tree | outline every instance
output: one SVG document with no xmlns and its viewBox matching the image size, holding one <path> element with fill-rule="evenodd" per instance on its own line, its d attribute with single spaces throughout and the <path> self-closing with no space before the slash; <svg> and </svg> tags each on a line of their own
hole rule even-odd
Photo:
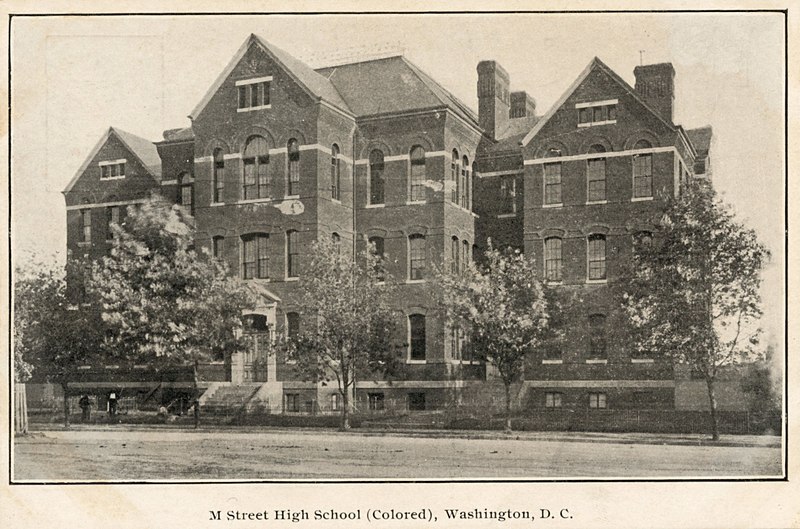
<svg viewBox="0 0 800 529">
<path fill-rule="evenodd" d="M 79 282 L 84 266 L 84 261 L 69 258 L 66 269 L 42 264 L 16 268 L 14 276 L 14 345 L 16 382 L 22 382 L 28 379 L 36 368 L 42 379 L 61 385 L 63 392 L 64 427 L 69 427 L 69 383 L 78 367 L 88 363 L 102 354 L 103 331 L 98 312 L 85 305 L 78 304 L 70 295 L 67 286 L 67 275 L 76 277 Z"/>
<path fill-rule="evenodd" d="M 480 269 L 472 262 L 457 274 L 450 271 L 437 273 L 440 294 L 440 305 L 450 326 L 470 335 L 473 358 L 486 362 L 496 368 L 505 387 L 505 431 L 510 432 L 512 428 L 511 413 L 511 384 L 520 379 L 524 371 L 526 354 L 545 344 L 550 338 L 548 328 L 550 316 L 545 288 L 537 276 L 535 263 L 517 250 L 502 252 L 492 247 L 490 240 L 485 256 L 485 267 Z"/>
<path fill-rule="evenodd" d="M 325 239 L 314 242 L 299 288 L 297 305 L 304 322 L 308 322 L 302 332 L 279 345 L 295 363 L 295 369 L 307 380 L 328 381 L 335 377 L 342 402 L 340 428 L 345 430 L 350 428 L 351 401 L 350 392 L 355 389 L 356 380 L 374 375 L 391 376 L 398 366 L 396 335 L 399 314 L 391 308 L 390 300 L 396 295 L 396 287 L 391 278 L 384 273 L 381 259 L 375 253 L 371 245 L 354 259 L 351 254 L 342 252 L 337 243 Z"/>
<path fill-rule="evenodd" d="M 130 208 L 124 226 L 112 226 L 114 239 L 110 255 L 94 263 L 89 289 L 100 301 L 102 318 L 106 328 L 106 341 L 109 348 L 120 360 L 162 365 L 191 365 L 193 370 L 194 414 L 195 427 L 199 426 L 198 364 L 202 360 L 224 357 L 245 347 L 240 335 L 242 311 L 254 307 L 254 296 L 241 280 L 229 276 L 223 263 L 193 249 L 193 220 L 184 208 L 169 203 L 160 197 L 154 196 L 138 207 Z"/>
<path fill-rule="evenodd" d="M 760 272 L 770 253 L 757 239 L 755 232 L 738 223 L 729 207 L 722 203 L 709 184 L 693 181 L 681 196 L 670 201 L 653 238 L 642 237 L 635 241 L 633 267 L 622 287 L 624 306 L 633 330 L 632 335 L 635 347 L 643 351 L 658 352 L 687 365 L 706 380 L 711 420 L 712 439 L 719 440 L 719 431 L 715 385 L 720 368 L 757 355 L 754 349 L 758 339 L 757 321 L 761 314 L 759 290 L 761 279 Z"/>
</svg>

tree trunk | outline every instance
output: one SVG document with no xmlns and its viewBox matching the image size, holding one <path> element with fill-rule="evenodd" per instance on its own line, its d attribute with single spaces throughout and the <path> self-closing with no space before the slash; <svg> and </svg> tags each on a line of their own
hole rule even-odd
<svg viewBox="0 0 800 529">
<path fill-rule="evenodd" d="M 712 441 L 719 441 L 719 428 L 717 412 L 717 404 L 714 386 L 714 380 L 708 376 L 706 379 L 710 406 L 710 411 L 712 427 Z"/>
<path fill-rule="evenodd" d="M 350 420 L 350 409 L 349 411 L 350 404 L 349 393 L 346 386 L 342 392 L 343 399 L 343 407 L 340 426 L 340 430 L 345 431 L 351 429 Z"/>
<path fill-rule="evenodd" d="M 505 391 L 505 407 L 506 414 L 505 428 L 504 430 L 507 434 L 512 432 L 511 403 L 511 399 L 510 384 L 504 381 Z"/>
<path fill-rule="evenodd" d="M 70 410 L 69 404 L 68 385 L 67 381 L 61 383 L 63 395 L 64 428 L 70 428 L 70 422 L 69 418 Z"/>
<path fill-rule="evenodd" d="M 200 425 L 200 409 L 199 398 L 198 377 L 199 379 L 198 366 L 199 362 L 195 358 L 193 366 L 193 405 L 194 427 L 196 429 L 198 429 Z"/>
<path fill-rule="evenodd" d="M 26 387 L 24 383 L 19 382 L 15 382 L 14 387 L 15 396 L 14 400 L 15 406 L 15 411 L 14 415 L 15 419 L 15 434 L 28 434 L 28 421 L 26 395 Z"/>
</svg>

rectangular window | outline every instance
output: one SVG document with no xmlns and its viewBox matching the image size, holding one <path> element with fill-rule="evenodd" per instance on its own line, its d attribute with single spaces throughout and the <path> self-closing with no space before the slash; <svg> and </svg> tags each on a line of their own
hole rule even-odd
<svg viewBox="0 0 800 529">
<path fill-rule="evenodd" d="M 590 335 L 590 350 L 589 352 L 590 358 L 597 359 L 601 359 L 606 358 L 607 351 L 606 332 L 606 317 L 601 314 L 594 314 L 589 317 Z"/>
<path fill-rule="evenodd" d="M 600 235 L 592 236 L 588 239 L 588 278 L 591 280 L 599 280 L 606 279 L 606 241 L 604 236 Z"/>
<path fill-rule="evenodd" d="M 500 180 L 500 213 L 503 214 L 516 213 L 516 179 L 514 175 L 503 175 Z"/>
<path fill-rule="evenodd" d="M 561 163 L 549 163 L 544 165 L 544 178 L 545 182 L 544 199 L 544 204 L 560 204 L 562 200 L 561 193 L 562 172 Z"/>
<path fill-rule="evenodd" d="M 341 394 L 337 393 L 335 393 L 330 396 L 330 403 L 331 411 L 337 411 L 341 410 Z"/>
<path fill-rule="evenodd" d="M 269 277 L 269 263 L 268 244 L 269 238 L 267 234 L 256 234 L 243 237 L 243 279 L 250 279 L 257 278 L 264 279 Z"/>
<path fill-rule="evenodd" d="M 579 109 L 579 123 L 589 123 L 591 122 L 590 115 L 590 109 L 588 108 L 583 108 Z"/>
<path fill-rule="evenodd" d="M 258 198 L 257 194 L 256 179 L 256 158 L 245 158 L 243 161 L 244 179 L 243 186 L 243 199 L 248 200 Z"/>
<path fill-rule="evenodd" d="M 106 209 L 107 219 L 107 240 L 114 240 L 114 233 L 112 229 L 112 225 L 119 225 L 120 221 L 120 206 L 111 206 Z"/>
<path fill-rule="evenodd" d="M 213 202 L 217 203 L 223 201 L 224 193 L 224 169 L 225 171 L 224 161 L 221 154 L 214 160 L 213 175 L 214 184 L 213 195 Z"/>
<path fill-rule="evenodd" d="M 592 159 L 587 161 L 587 201 L 592 202 L 606 200 L 606 159 Z"/>
<path fill-rule="evenodd" d="M 457 237 L 453 237 L 451 241 L 451 267 L 450 265 L 451 274 L 456 274 L 460 272 L 460 254 L 459 241 Z"/>
<path fill-rule="evenodd" d="M 545 265 L 545 278 L 549 281 L 562 281 L 562 268 L 563 264 L 562 257 L 562 239 L 553 237 L 545 240 L 545 253 L 544 257 Z"/>
<path fill-rule="evenodd" d="M 300 394 L 294 393 L 286 393 L 285 396 L 285 412 L 300 412 L 301 408 L 300 399 Z"/>
<path fill-rule="evenodd" d="M 578 127 L 586 127 L 598 124 L 610 124 L 616 121 L 617 100 L 609 100 L 593 103 L 580 103 L 575 105 L 578 110 Z"/>
<path fill-rule="evenodd" d="M 298 267 L 299 263 L 299 257 L 298 253 L 299 249 L 299 236 L 298 231 L 291 231 L 287 232 L 286 241 L 286 247 L 287 267 L 286 271 L 288 279 L 298 277 L 299 273 Z"/>
<path fill-rule="evenodd" d="M 409 280 L 420 280 L 424 279 L 426 259 L 426 246 L 425 237 L 421 235 L 412 235 L 409 239 Z"/>
<path fill-rule="evenodd" d="M 190 185 L 182 185 L 180 189 L 180 204 L 191 212 L 193 213 L 193 185 L 189 184 Z"/>
<path fill-rule="evenodd" d="M 91 210 L 87 209 L 81 211 L 82 235 L 82 242 L 87 243 L 91 243 Z"/>
<path fill-rule="evenodd" d="M 426 189 L 425 187 L 426 173 L 424 153 L 420 159 L 411 159 L 411 186 L 410 201 L 422 201 L 426 200 Z"/>
<path fill-rule="evenodd" d="M 461 360 L 462 356 L 460 332 L 458 328 L 452 328 L 450 333 L 451 347 L 451 358 L 454 360 Z"/>
<path fill-rule="evenodd" d="M 424 315 L 417 314 L 409 315 L 409 335 L 410 339 L 409 352 L 409 356 L 410 360 L 423 361 L 426 359 L 426 319 Z"/>
<path fill-rule="evenodd" d="M 562 393 L 556 392 L 545 392 L 545 408 L 562 408 Z"/>
<path fill-rule="evenodd" d="M 384 393 L 380 392 L 381 393 L 368 393 L 368 406 L 369 410 L 374 411 L 379 411 L 384 409 Z"/>
<path fill-rule="evenodd" d="M 125 167 L 126 163 L 125 160 L 117 160 L 119 161 L 104 162 L 100 162 L 101 179 L 124 178 L 125 174 Z"/>
<path fill-rule="evenodd" d="M 300 155 L 299 151 L 291 152 L 288 155 L 288 170 L 289 174 L 288 191 L 290 196 L 297 196 L 301 193 L 299 187 L 300 181 L 300 167 L 299 163 Z"/>
<path fill-rule="evenodd" d="M 424 411 L 426 408 L 425 392 L 409 392 L 408 395 L 408 409 L 411 411 Z"/>
<path fill-rule="evenodd" d="M 213 257 L 217 259 L 222 259 L 224 255 L 224 245 L 225 239 L 222 237 L 214 237 L 212 241 L 212 246 Z"/>
<path fill-rule="evenodd" d="M 605 107 L 599 106 L 601 107 L 593 107 L 592 112 L 593 122 L 600 122 L 606 120 L 606 112 Z"/>
<path fill-rule="evenodd" d="M 589 407 L 592 409 L 607 409 L 607 402 L 606 393 L 589 393 Z"/>
<path fill-rule="evenodd" d="M 237 108 L 241 110 L 264 108 L 270 104 L 270 81 L 239 81 L 237 84 Z"/>
<path fill-rule="evenodd" d="M 633 196 L 637 198 L 644 197 L 652 197 L 652 154 L 635 155 L 633 159 L 634 185 Z"/>
</svg>

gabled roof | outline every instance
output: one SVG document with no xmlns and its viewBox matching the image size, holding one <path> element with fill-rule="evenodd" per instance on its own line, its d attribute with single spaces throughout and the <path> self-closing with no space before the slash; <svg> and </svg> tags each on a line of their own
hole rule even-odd
<svg viewBox="0 0 800 529">
<path fill-rule="evenodd" d="M 712 126 L 705 126 L 699 128 L 687 130 L 686 133 L 698 154 L 707 154 L 710 149 L 710 145 L 713 133 Z"/>
<path fill-rule="evenodd" d="M 161 174 L 161 161 L 154 143 L 148 140 L 117 128 L 113 127 L 109 128 L 94 147 L 83 163 L 68 184 L 63 193 L 69 193 L 77 181 L 81 177 L 100 150 L 108 141 L 113 134 L 126 148 L 145 168 L 154 179 L 160 180 Z"/>
<path fill-rule="evenodd" d="M 367 116 L 379 114 L 403 112 L 445 106 L 470 123 L 478 127 L 478 118 L 471 109 L 418 67 L 401 55 L 316 69 L 335 86 L 356 116 Z"/>
<path fill-rule="evenodd" d="M 253 44 L 257 44 L 280 66 L 310 95 L 315 98 L 324 100 L 349 114 L 350 109 L 332 84 L 327 79 L 287 52 L 268 42 L 255 34 L 251 34 L 240 47 L 198 104 L 188 116 L 193 119 L 199 116 L 206 106 Z"/>
<path fill-rule="evenodd" d="M 526 135 L 522 141 L 522 145 L 527 145 L 552 117 L 572 94 L 585 80 L 592 71 L 596 68 L 602 71 L 615 81 L 631 96 L 638 102 L 672 130 L 675 130 L 675 126 L 663 118 L 660 113 L 653 110 L 636 92 L 629 84 L 597 57 L 594 57 L 587 66 L 570 86 L 544 116 L 543 116 L 532 130 Z"/>
</svg>

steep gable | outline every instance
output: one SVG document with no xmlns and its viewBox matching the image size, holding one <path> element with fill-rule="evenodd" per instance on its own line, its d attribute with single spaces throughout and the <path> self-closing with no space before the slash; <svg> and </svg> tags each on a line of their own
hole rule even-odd
<svg viewBox="0 0 800 529">
<path fill-rule="evenodd" d="M 644 101 L 630 85 L 598 58 L 595 57 L 544 116 L 535 125 L 522 140 L 522 146 L 527 145 L 532 139 L 549 126 L 558 113 L 570 112 L 574 115 L 576 110 L 574 106 L 577 101 L 605 100 L 612 95 L 623 97 L 639 111 L 639 115 L 645 114 L 648 121 L 657 122 L 659 127 L 675 132 L 675 127 L 649 106 Z"/>
<path fill-rule="evenodd" d="M 323 100 L 345 112 L 350 114 L 350 109 L 336 89 L 327 79 L 285 51 L 252 33 L 240 47 L 198 104 L 188 116 L 192 119 L 197 119 L 205 109 L 226 81 L 239 69 L 252 68 L 255 73 L 256 68 L 249 64 L 243 64 L 255 48 L 261 51 L 290 77 L 302 91 L 315 100 Z"/>
<path fill-rule="evenodd" d="M 140 196 L 143 191 L 158 187 L 161 174 L 161 163 L 155 144 L 143 138 L 114 127 L 109 127 L 87 157 L 63 192 L 69 202 L 91 197 L 91 201 L 96 201 L 112 195 L 123 201 L 133 195 Z M 102 178 L 102 166 L 124 160 L 124 177 Z"/>
</svg>

